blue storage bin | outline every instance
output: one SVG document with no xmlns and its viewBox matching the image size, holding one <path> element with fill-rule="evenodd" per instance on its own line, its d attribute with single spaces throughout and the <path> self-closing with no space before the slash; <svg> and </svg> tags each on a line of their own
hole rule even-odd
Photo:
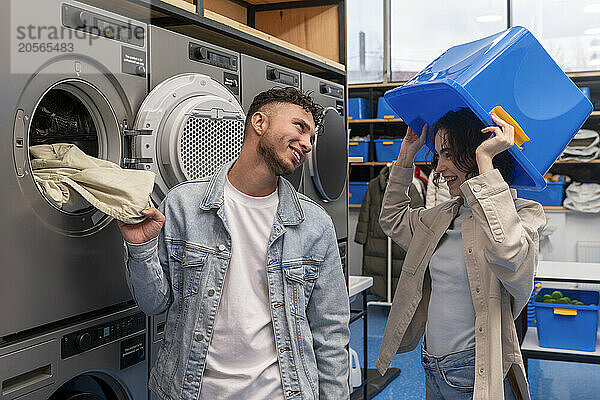
<svg viewBox="0 0 600 400">
<path fill-rule="evenodd" d="M 396 112 L 391 108 L 383 96 L 378 98 L 377 114 L 377 118 L 380 119 L 391 119 L 400 118 Z"/>
<path fill-rule="evenodd" d="M 428 162 L 432 161 L 433 157 L 433 150 L 430 150 L 427 146 L 423 146 L 415 156 L 414 161 L 417 162 Z"/>
<path fill-rule="evenodd" d="M 556 289 L 545 288 L 540 291 L 539 296 L 543 296 L 557 290 L 561 291 L 564 296 L 579 300 L 587 305 L 575 305 L 535 302 L 536 311 L 537 329 L 539 344 L 542 347 L 587 351 L 595 351 L 596 347 L 598 320 L 598 312 L 600 308 L 598 304 L 599 295 L 596 291 Z M 594 304 L 597 306 L 588 306 Z"/>
<path fill-rule="evenodd" d="M 369 110 L 368 103 L 367 99 L 363 98 L 349 98 L 348 109 L 348 116 L 352 119 L 365 119 L 369 118 Z"/>
<path fill-rule="evenodd" d="M 361 157 L 363 162 L 369 162 L 369 146 L 370 140 L 349 140 L 349 144 L 348 157 Z"/>
<path fill-rule="evenodd" d="M 369 182 L 349 182 L 349 204 L 362 204 L 363 199 L 366 193 L 368 186 Z"/>
<path fill-rule="evenodd" d="M 449 49 L 404 85 L 386 92 L 384 96 L 387 102 L 418 135 L 426 122 L 430 126 L 450 110 L 468 107 L 487 125 L 495 125 L 489 114 L 499 106 L 508 114 L 496 111 L 505 120 L 510 116 L 525 133 L 509 150 L 515 161 L 515 179 L 513 186 L 542 190 L 546 185 L 543 176 L 563 151 L 593 110 L 592 104 L 551 58 L 531 33 L 523 27 L 515 27 L 480 40 L 456 46 Z M 432 138 L 428 138 L 427 145 L 433 148 Z"/>
<path fill-rule="evenodd" d="M 374 140 L 375 146 L 375 150 L 377 161 L 382 162 L 390 162 L 395 161 L 398 157 L 402 143 L 402 139 L 378 139 Z"/>
<path fill-rule="evenodd" d="M 541 191 L 537 191 L 524 189 L 517 189 L 517 195 L 521 198 L 533 200 L 538 202 L 543 206 L 562 206 L 564 193 L 565 182 L 547 182 L 546 188 Z"/>
</svg>

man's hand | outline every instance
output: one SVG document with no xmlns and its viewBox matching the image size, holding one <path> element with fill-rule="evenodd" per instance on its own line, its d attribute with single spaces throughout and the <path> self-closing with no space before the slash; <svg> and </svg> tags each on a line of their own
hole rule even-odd
<svg viewBox="0 0 600 400">
<path fill-rule="evenodd" d="M 141 244 L 149 241 L 159 236 L 159 234 L 165 221 L 165 216 L 160 211 L 153 207 L 142 211 L 142 214 L 147 217 L 145 220 L 137 224 L 127 224 L 117 220 L 118 226 L 125 241 L 132 244 Z"/>
</svg>

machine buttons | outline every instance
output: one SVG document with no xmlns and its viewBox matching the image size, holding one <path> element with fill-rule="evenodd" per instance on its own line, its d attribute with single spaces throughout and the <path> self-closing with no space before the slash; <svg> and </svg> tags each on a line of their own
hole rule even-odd
<svg viewBox="0 0 600 400">
<path fill-rule="evenodd" d="M 198 342 L 199 340 L 199 342 L 203 340 L 204 338 L 204 336 L 200 333 L 196 333 L 195 337 Z"/>
<path fill-rule="evenodd" d="M 208 292 L 208 296 L 211 297 L 215 294 L 215 290 L 213 289 L 209 289 Z"/>
<path fill-rule="evenodd" d="M 112 321 L 108 324 L 102 324 L 94 326 L 63 336 L 61 343 L 61 358 L 65 359 L 72 356 L 105 344 L 144 330 L 146 326 L 145 321 L 145 317 L 143 313 L 139 313 L 134 315 L 126 317 L 116 321 Z M 135 351 L 136 355 L 129 361 L 140 357 L 139 346 L 136 345 Z"/>
<path fill-rule="evenodd" d="M 76 348 L 82 351 L 85 351 L 91 348 L 92 340 L 92 338 L 90 334 L 86 332 L 77 336 L 76 341 Z"/>
<path fill-rule="evenodd" d="M 186 379 L 188 383 L 194 382 L 193 381 L 194 378 L 193 375 L 188 375 Z"/>
<path fill-rule="evenodd" d="M 226 246 L 222 244 L 218 246 L 219 251 L 225 251 L 226 247 Z"/>
</svg>

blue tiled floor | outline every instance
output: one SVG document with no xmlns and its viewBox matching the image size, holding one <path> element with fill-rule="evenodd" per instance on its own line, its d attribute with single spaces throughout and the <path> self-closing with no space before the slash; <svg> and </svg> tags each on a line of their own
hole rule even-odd
<svg viewBox="0 0 600 400">
<path fill-rule="evenodd" d="M 529 360 L 529 376 L 531 396 L 533 400 L 595 400 L 600 399 L 600 365 L 540 360 Z M 396 379 L 373 399 L 377 400 L 416 400 L 425 398 L 424 381 L 424 375 L 420 362 L 420 347 L 411 352 L 397 355 L 390 366 L 401 368 L 401 374 Z M 389 307 L 379 306 L 370 306 L 368 314 L 368 367 L 374 368 L 385 327 Z M 362 320 L 358 320 L 351 325 L 351 347 L 356 350 L 363 366 L 363 353 Z M 361 304 L 356 304 L 359 309 Z"/>
</svg>

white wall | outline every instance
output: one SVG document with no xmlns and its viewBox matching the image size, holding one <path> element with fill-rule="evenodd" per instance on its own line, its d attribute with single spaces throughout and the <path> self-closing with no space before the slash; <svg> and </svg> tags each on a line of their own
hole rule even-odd
<svg viewBox="0 0 600 400">
<path fill-rule="evenodd" d="M 548 226 L 555 229 L 547 241 L 542 241 L 540 247 L 540 259 L 552 261 L 577 261 L 576 250 L 576 245 L 578 241 L 596 241 L 600 242 L 600 214 L 583 213 L 567 210 L 546 210 L 546 216 L 548 220 Z"/>
</svg>

